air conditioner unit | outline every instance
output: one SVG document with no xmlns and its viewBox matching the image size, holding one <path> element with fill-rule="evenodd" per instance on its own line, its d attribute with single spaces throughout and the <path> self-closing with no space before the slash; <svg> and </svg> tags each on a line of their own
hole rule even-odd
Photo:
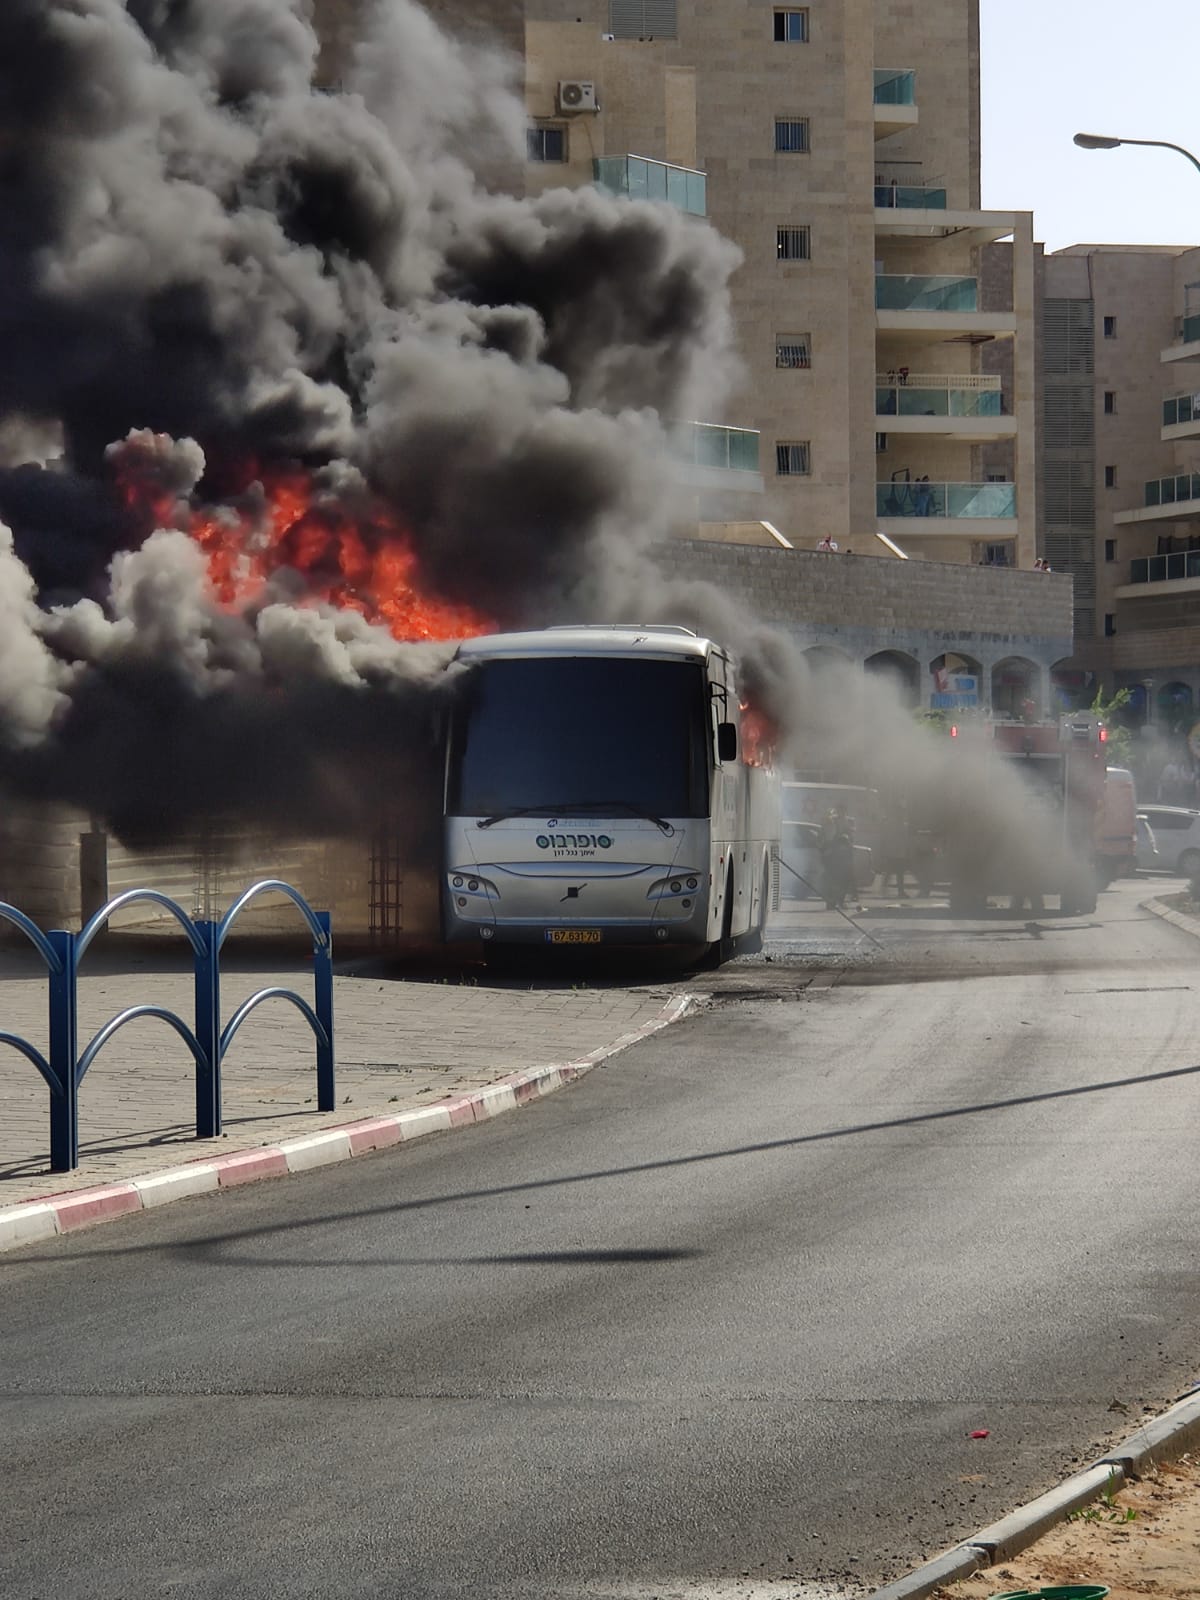
<svg viewBox="0 0 1200 1600">
<path fill-rule="evenodd" d="M 595 84 L 593 82 L 574 80 L 563 80 L 558 83 L 557 101 L 559 112 L 595 112 L 598 108 Z"/>
</svg>

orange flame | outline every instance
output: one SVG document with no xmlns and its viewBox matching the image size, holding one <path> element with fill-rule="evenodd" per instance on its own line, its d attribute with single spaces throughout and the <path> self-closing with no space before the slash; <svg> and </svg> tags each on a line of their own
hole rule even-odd
<svg viewBox="0 0 1200 1600">
<path fill-rule="evenodd" d="M 247 469 L 246 492 L 216 507 L 177 504 L 154 483 L 123 474 L 118 487 L 129 508 L 159 526 L 181 527 L 205 550 L 212 587 L 223 605 L 238 610 L 258 598 L 271 574 L 284 567 L 303 574 L 306 585 L 305 601 L 356 611 L 370 621 L 386 625 L 397 639 L 408 641 L 454 639 L 491 631 L 495 624 L 471 607 L 442 600 L 422 590 L 418 560 L 407 532 L 393 512 L 379 500 L 364 493 L 351 503 L 321 488 L 304 468 Z"/>
<path fill-rule="evenodd" d="M 740 753 L 743 764 L 769 769 L 774 767 L 778 736 L 777 729 L 772 721 L 766 714 L 749 703 L 743 701 L 740 705 L 741 721 Z"/>
</svg>

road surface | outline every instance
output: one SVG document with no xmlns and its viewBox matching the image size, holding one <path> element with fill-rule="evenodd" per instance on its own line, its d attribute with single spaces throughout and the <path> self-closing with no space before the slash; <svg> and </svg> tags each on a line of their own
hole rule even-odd
<svg viewBox="0 0 1200 1600">
<path fill-rule="evenodd" d="M 189 1201 L 0 1260 L 0 1423 L 6 1463 L 0 1593 L 14 1597 L 406 1596 L 414 1600 L 753 1600 L 863 1593 L 1039 1491 L 1192 1383 L 1200 1290 L 1195 1141 L 1200 1099 L 1195 943 L 1137 908 L 1146 882 L 1105 893 L 1096 919 L 952 922 L 930 906 L 882 909 L 832 935 L 825 977 L 802 989 L 787 951 L 821 943 L 800 913 L 786 920 L 766 962 L 734 966 L 704 1011 L 517 1116 L 308 1175 Z"/>
</svg>

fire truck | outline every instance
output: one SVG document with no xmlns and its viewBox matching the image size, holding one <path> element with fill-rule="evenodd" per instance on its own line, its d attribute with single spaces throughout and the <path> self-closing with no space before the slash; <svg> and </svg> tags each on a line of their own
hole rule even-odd
<svg viewBox="0 0 1200 1600">
<path fill-rule="evenodd" d="M 1103 811 L 1107 732 L 1096 715 L 1078 712 L 1044 724 L 998 721 L 950 730 L 954 746 L 945 793 L 944 851 L 952 911 L 970 915 L 986 908 L 988 894 L 1009 896 L 1013 909 L 1040 910 L 1046 897 L 1058 897 L 1060 914 L 1068 916 L 1095 912 L 1097 895 L 1097 836 Z"/>
</svg>

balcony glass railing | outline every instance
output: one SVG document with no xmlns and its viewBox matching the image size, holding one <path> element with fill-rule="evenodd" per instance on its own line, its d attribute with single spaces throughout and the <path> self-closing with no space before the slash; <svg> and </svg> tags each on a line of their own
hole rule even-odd
<svg viewBox="0 0 1200 1600">
<path fill-rule="evenodd" d="M 876 208 L 894 209 L 945 210 L 947 206 L 947 197 L 945 188 L 892 184 L 878 185 L 874 185 L 874 204 Z"/>
<path fill-rule="evenodd" d="M 1177 336 L 1182 343 L 1189 343 L 1200 341 L 1200 313 L 1192 313 L 1176 319 Z"/>
<path fill-rule="evenodd" d="M 1145 481 L 1145 507 L 1151 507 L 1200 500 L 1200 473 L 1178 475 Z"/>
<path fill-rule="evenodd" d="M 881 517 L 1016 518 L 1016 485 L 1011 483 L 877 482 L 877 515 Z"/>
<path fill-rule="evenodd" d="M 874 100 L 877 105 L 915 105 L 915 70 L 875 69 L 874 76 Z"/>
<path fill-rule="evenodd" d="M 595 182 L 606 191 L 631 198 L 664 201 L 694 215 L 706 216 L 706 173 L 634 155 L 596 157 L 593 164 Z"/>
<path fill-rule="evenodd" d="M 1200 420 L 1200 391 L 1172 396 L 1163 402 L 1163 427 Z"/>
<path fill-rule="evenodd" d="M 997 417 L 1003 415 L 1002 394 L 998 389 L 988 390 L 953 387 L 916 387 L 898 384 L 894 386 L 876 386 L 876 416 L 891 416 Z"/>
<path fill-rule="evenodd" d="M 1200 550 L 1133 559 L 1130 565 L 1130 583 L 1134 584 L 1187 578 L 1200 579 Z"/>
<path fill-rule="evenodd" d="M 977 310 L 978 282 L 976 278 L 922 275 L 876 274 L 876 309 L 898 311 L 973 312 Z"/>
<path fill-rule="evenodd" d="M 676 431 L 676 451 L 681 460 L 695 466 L 757 473 L 760 468 L 759 450 L 760 436 L 758 431 L 701 423 L 682 424 Z"/>
</svg>

